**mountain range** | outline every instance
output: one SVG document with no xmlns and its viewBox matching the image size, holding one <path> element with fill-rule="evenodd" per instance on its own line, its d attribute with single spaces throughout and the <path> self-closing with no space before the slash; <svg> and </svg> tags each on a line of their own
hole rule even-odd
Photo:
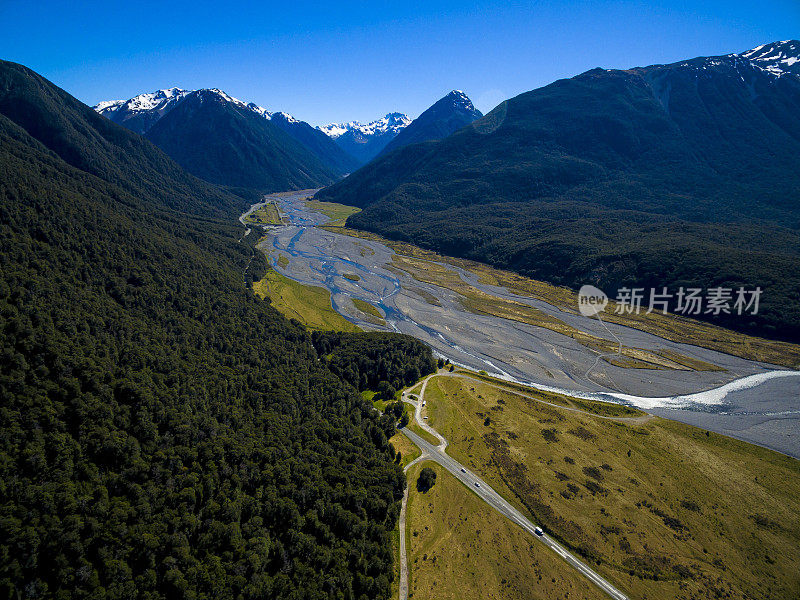
<svg viewBox="0 0 800 600">
<path fill-rule="evenodd" d="M 324 186 L 357 169 L 377 156 L 407 144 L 444 137 L 481 116 L 464 92 L 452 91 L 413 121 L 401 113 L 389 113 L 383 118 L 364 125 L 356 121 L 314 128 L 284 112 L 272 112 L 254 103 L 245 103 L 216 88 L 191 91 L 174 87 L 136 96 L 128 100 L 102 101 L 94 107 L 98 113 L 150 139 L 190 172 L 213 183 L 265 191 Z M 205 114 L 211 107 L 197 100 L 215 101 L 215 115 Z M 274 129 L 280 129 L 301 146 L 286 141 Z M 251 112 L 267 123 L 254 121 L 245 112 Z M 230 118 L 219 121 L 225 111 Z M 239 125 L 230 129 L 233 120 Z M 192 105 L 191 111 L 183 105 Z"/>
<path fill-rule="evenodd" d="M 506 100 L 484 117 L 441 140 L 409 145 L 383 156 L 318 194 L 319 199 L 355 204 L 364 209 L 347 224 L 449 254 L 476 259 L 536 278 L 575 287 L 588 282 L 613 291 L 625 286 L 654 287 L 711 286 L 764 288 L 759 314 L 746 318 L 734 314 L 698 315 L 727 326 L 769 336 L 800 339 L 800 205 L 800 85 L 797 40 L 764 45 L 746 52 L 622 70 L 597 68 Z"/>
</svg>

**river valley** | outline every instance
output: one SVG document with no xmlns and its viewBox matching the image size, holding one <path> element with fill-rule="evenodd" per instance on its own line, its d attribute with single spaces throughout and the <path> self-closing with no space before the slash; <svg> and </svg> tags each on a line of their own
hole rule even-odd
<svg viewBox="0 0 800 600">
<path fill-rule="evenodd" d="M 430 345 L 436 354 L 464 367 L 541 389 L 586 398 L 613 401 L 635 406 L 651 413 L 709 429 L 800 457 L 800 372 L 665 339 L 646 332 L 582 316 L 543 301 L 516 294 L 505 288 L 481 283 L 476 275 L 453 265 L 434 265 L 456 273 L 462 281 L 499 302 L 510 301 L 527 305 L 591 336 L 661 355 L 679 356 L 717 366 L 716 371 L 675 368 L 633 368 L 598 359 L 599 352 L 562 333 L 514 320 L 467 310 L 459 293 L 398 268 L 392 249 L 376 241 L 356 238 L 319 227 L 331 218 L 307 206 L 309 191 L 267 197 L 278 204 L 286 225 L 266 228 L 260 246 L 276 271 L 300 283 L 327 288 L 334 310 L 365 330 L 395 331 L 415 336 Z M 359 301 L 369 303 L 380 313 L 381 319 L 358 308 Z"/>
</svg>

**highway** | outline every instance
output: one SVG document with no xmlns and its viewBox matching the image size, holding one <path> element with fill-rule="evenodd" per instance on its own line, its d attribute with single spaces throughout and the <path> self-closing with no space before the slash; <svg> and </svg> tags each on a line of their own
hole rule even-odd
<svg viewBox="0 0 800 600">
<path fill-rule="evenodd" d="M 420 411 L 429 376 L 424 382 L 419 394 L 419 401 L 415 402 L 409 399 L 407 393 L 403 394 L 403 400 L 415 406 L 415 419 L 420 426 L 440 440 L 440 444 L 435 446 L 406 427 L 399 430 L 421 449 L 422 454 L 414 463 L 424 459 L 435 461 L 468 487 L 475 494 L 496 510 L 520 526 L 549 548 L 558 554 L 568 563 L 609 596 L 617 600 L 628 600 L 627 596 L 618 590 L 582 561 L 545 533 L 537 535 L 535 531 L 536 525 L 510 504 L 484 481 L 446 453 L 445 450 L 447 443 L 443 437 L 420 419 Z M 403 538 L 404 522 L 401 531 L 401 546 L 405 546 Z M 404 600 L 402 588 L 400 598 Z M 405 509 L 405 500 L 402 507 Z"/>
</svg>

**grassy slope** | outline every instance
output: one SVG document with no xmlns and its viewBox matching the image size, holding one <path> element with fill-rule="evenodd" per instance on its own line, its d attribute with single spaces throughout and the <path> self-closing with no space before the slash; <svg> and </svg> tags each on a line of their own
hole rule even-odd
<svg viewBox="0 0 800 600">
<path fill-rule="evenodd" d="M 409 598 L 416 600 L 461 600 L 496 599 L 511 600 L 604 598 L 603 594 L 553 553 L 520 528 L 488 506 L 436 463 L 424 462 L 409 469 L 409 500 L 407 510 L 407 546 L 409 554 Z M 437 472 L 436 484 L 426 493 L 417 492 L 415 482 L 423 466 L 429 466 Z"/>
<path fill-rule="evenodd" d="M 439 440 L 429 433 L 420 427 L 417 423 L 413 418 L 413 409 L 409 408 L 409 416 L 412 418 L 407 427 L 407 428 L 421 437 L 434 446 L 438 446 Z"/>
<path fill-rule="evenodd" d="M 420 450 L 403 434 L 398 432 L 388 440 L 396 450 L 401 453 L 401 460 L 400 464 L 404 468 L 421 454 Z M 392 598 L 398 597 L 399 589 L 400 564 L 399 559 L 400 544 L 399 531 L 399 522 L 392 533 L 392 539 L 394 562 L 394 578 L 392 582 Z"/>
<path fill-rule="evenodd" d="M 404 468 L 409 463 L 416 459 L 421 453 L 418 447 L 415 445 L 405 436 L 402 433 L 398 432 L 389 440 L 396 450 L 402 453 L 401 464 Z"/>
<path fill-rule="evenodd" d="M 296 319 L 311 329 L 320 330 L 343 331 L 361 331 L 358 327 L 344 318 L 332 308 L 330 294 L 325 288 L 304 285 L 294 281 L 270 269 L 263 279 L 253 284 L 253 290 L 261 298 L 268 296 L 274 307 L 287 317 Z"/>
<path fill-rule="evenodd" d="M 800 593 L 800 549 L 800 462 L 777 453 L 675 422 L 654 418 L 644 423 L 629 424 L 558 409 L 474 381 L 437 377 L 428 384 L 426 395 L 431 425 L 451 441 L 447 452 L 485 477 L 490 484 L 564 541 L 599 563 L 596 568 L 634 598 L 667 599 L 716 597 L 780 599 L 797 598 Z M 487 414 L 491 425 L 483 425 Z"/>
</svg>

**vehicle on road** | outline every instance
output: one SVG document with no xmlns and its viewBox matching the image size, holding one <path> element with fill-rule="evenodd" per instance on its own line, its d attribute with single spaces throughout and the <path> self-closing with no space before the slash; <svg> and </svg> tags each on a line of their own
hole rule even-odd
<svg viewBox="0 0 800 600">
<path fill-rule="evenodd" d="M 543 530 L 539 527 L 535 527 L 534 531 L 537 536 L 543 536 Z"/>
<path fill-rule="evenodd" d="M 475 486 L 479 488 L 481 487 L 479 482 L 475 482 Z"/>
<path fill-rule="evenodd" d="M 466 469 L 464 468 L 462 468 L 460 469 L 462 473 L 466 473 Z"/>
</svg>

